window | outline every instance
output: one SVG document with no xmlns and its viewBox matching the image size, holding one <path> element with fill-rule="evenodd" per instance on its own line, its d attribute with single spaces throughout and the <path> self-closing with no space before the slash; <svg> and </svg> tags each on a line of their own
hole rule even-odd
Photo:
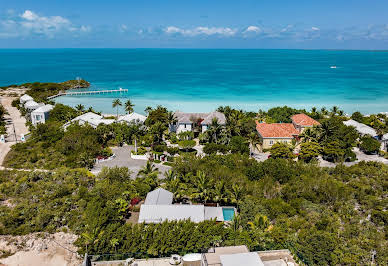
<svg viewBox="0 0 388 266">
<path fill-rule="evenodd" d="M 269 144 L 272 145 L 273 145 L 273 140 L 270 140 Z"/>
<path fill-rule="evenodd" d="M 40 121 L 41 117 L 40 115 L 37 115 L 35 116 L 37 121 Z"/>
<path fill-rule="evenodd" d="M 185 124 L 184 124 L 184 125 L 185 130 L 187 125 Z"/>
</svg>

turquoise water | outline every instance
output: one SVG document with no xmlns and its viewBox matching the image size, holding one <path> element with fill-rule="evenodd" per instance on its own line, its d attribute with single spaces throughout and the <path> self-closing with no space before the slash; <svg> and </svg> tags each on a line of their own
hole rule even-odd
<svg viewBox="0 0 388 266">
<path fill-rule="evenodd" d="M 105 113 L 115 113 L 111 106 L 112 100 L 118 97 L 123 99 L 130 98 L 135 104 L 135 111 L 142 112 L 148 106 L 164 105 L 172 110 L 191 111 L 210 111 L 221 105 L 230 105 L 237 108 L 255 111 L 281 105 L 287 105 L 299 108 L 306 108 L 338 105 L 348 113 L 358 110 L 367 113 L 388 111 L 388 52 L 378 51 L 337 51 L 315 50 L 187 50 L 165 49 L 56 49 L 10 50 L 0 50 L 0 86 L 17 83 L 39 81 L 57 82 L 75 78 L 79 76 L 93 83 L 90 90 L 101 89 L 116 89 L 120 87 L 128 89 L 128 93 L 105 95 L 71 97 L 67 96 L 57 98 L 57 101 L 74 106 L 79 103 Z"/>
<path fill-rule="evenodd" d="M 235 213 L 234 210 L 234 208 L 222 208 L 223 213 L 224 221 L 232 221 Z"/>
</svg>

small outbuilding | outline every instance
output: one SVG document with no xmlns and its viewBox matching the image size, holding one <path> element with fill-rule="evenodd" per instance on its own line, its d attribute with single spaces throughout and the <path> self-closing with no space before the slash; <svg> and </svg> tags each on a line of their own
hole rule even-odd
<svg viewBox="0 0 388 266">
<path fill-rule="evenodd" d="M 49 104 L 47 105 L 41 106 L 31 112 L 31 121 L 33 125 L 36 125 L 40 123 L 44 123 L 48 120 L 50 111 L 53 109 L 53 106 Z"/>
<path fill-rule="evenodd" d="M 173 193 L 166 190 L 162 188 L 158 188 L 148 193 L 145 200 L 145 205 L 171 205 L 173 201 Z"/>
</svg>

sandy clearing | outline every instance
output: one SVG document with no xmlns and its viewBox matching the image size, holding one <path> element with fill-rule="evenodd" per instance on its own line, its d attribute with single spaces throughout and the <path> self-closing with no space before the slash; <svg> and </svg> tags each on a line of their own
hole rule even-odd
<svg viewBox="0 0 388 266">
<path fill-rule="evenodd" d="M 25 236 L 0 236 L 0 250 L 8 250 L 15 254 L 0 260 L 0 265 L 19 266 L 25 265 L 34 266 L 46 266 L 52 265 L 65 266 L 77 266 L 81 264 L 83 258 L 70 251 L 76 251 L 76 247 L 72 243 L 78 238 L 75 235 L 61 232 L 60 233 L 39 235 L 39 233 L 30 234 Z"/>
<path fill-rule="evenodd" d="M 11 148 L 14 143 L 14 129 L 18 140 L 20 140 L 21 133 L 25 135 L 30 132 L 26 126 L 26 119 L 22 116 L 17 108 L 12 106 L 12 102 L 16 97 L 5 96 L 1 96 L 0 101 L 3 106 L 7 110 L 8 114 L 6 114 L 4 118 L 12 120 L 12 123 L 6 124 L 8 137 L 12 140 L 6 143 L 0 143 L 0 166 L 2 165 L 5 157 Z"/>
</svg>

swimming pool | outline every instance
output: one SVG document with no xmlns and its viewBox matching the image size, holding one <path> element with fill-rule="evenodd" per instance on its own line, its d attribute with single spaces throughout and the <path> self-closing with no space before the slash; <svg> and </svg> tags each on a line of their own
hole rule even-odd
<svg viewBox="0 0 388 266">
<path fill-rule="evenodd" d="M 232 221 L 233 217 L 235 213 L 234 208 L 222 208 L 223 215 L 224 219 L 224 221 Z"/>
</svg>

